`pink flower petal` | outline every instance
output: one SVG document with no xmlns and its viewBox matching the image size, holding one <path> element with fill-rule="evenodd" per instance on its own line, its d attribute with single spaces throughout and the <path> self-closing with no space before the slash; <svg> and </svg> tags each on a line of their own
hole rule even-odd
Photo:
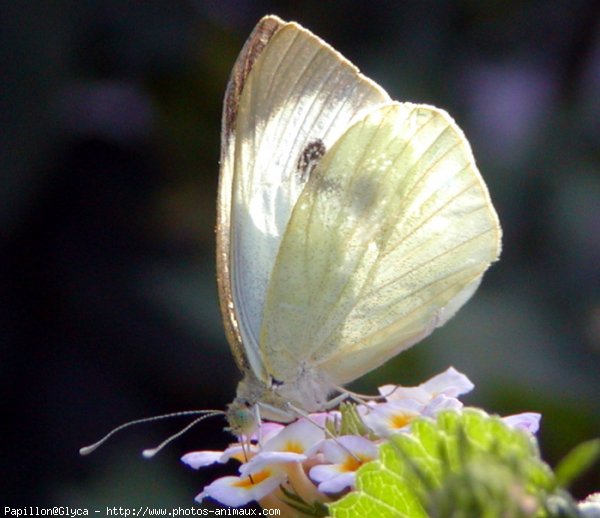
<svg viewBox="0 0 600 518">
<path fill-rule="evenodd" d="M 235 477 L 231 476 L 219 478 L 204 488 L 204 490 L 194 499 L 200 503 L 205 498 L 210 497 L 227 506 L 238 507 L 246 504 L 252 501 L 257 501 L 265 497 L 279 487 L 286 479 L 285 473 L 278 471 L 266 470 L 262 472 L 254 474 L 252 480 L 248 477 Z"/>
<path fill-rule="evenodd" d="M 453 397 L 448 397 L 444 394 L 440 394 L 434 398 L 431 402 L 424 407 L 422 411 L 422 415 L 430 417 L 435 417 L 440 411 L 447 410 L 459 410 L 463 407 L 463 403 L 459 400 Z"/>
<path fill-rule="evenodd" d="M 283 424 L 266 421 L 260 423 L 260 433 L 259 435 L 258 430 L 252 435 L 251 439 L 258 440 L 260 434 L 263 443 L 278 434 L 281 430 L 285 429 Z"/>
<path fill-rule="evenodd" d="M 353 488 L 355 483 L 356 477 L 356 472 L 347 472 L 339 475 L 323 482 L 318 485 L 319 491 L 326 493 L 337 493 L 342 491 L 347 488 Z"/>
<path fill-rule="evenodd" d="M 377 458 L 377 446 L 366 438 L 357 436 L 343 436 L 336 439 L 324 440 L 322 451 L 324 460 L 333 463 L 314 466 L 310 471 L 309 475 L 319 486 L 320 491 L 336 493 L 354 484 L 356 470 L 361 467 L 364 463 Z"/>
<path fill-rule="evenodd" d="M 468 393 L 474 388 L 474 384 L 463 374 L 451 367 L 444 372 L 435 376 L 419 386 L 435 396 L 439 394 L 443 394 L 449 397 L 456 397 Z"/>
<path fill-rule="evenodd" d="M 264 443 L 263 451 L 275 451 L 284 452 L 303 453 L 319 442 L 323 440 L 326 433 L 315 424 L 305 419 L 300 419 L 286 426 L 286 427 L 274 437 Z"/>
<path fill-rule="evenodd" d="M 406 399 L 381 404 L 374 406 L 370 412 L 363 416 L 363 420 L 367 426 L 373 430 L 379 437 L 386 437 L 394 433 L 407 430 L 411 422 L 416 418 L 421 416 L 425 406 L 416 400 Z"/>
<path fill-rule="evenodd" d="M 219 462 L 224 463 L 228 462 L 232 458 L 240 462 L 244 462 L 249 457 L 254 456 L 259 449 L 257 445 L 247 445 L 249 444 L 243 446 L 239 443 L 235 443 L 227 448 L 223 453 L 219 461 Z"/>
<path fill-rule="evenodd" d="M 378 392 L 389 401 L 396 401 L 406 399 L 412 399 L 424 404 L 426 404 L 432 399 L 441 394 L 450 397 L 455 397 L 470 392 L 474 387 L 473 383 L 463 374 L 451 367 L 444 372 L 433 377 L 429 380 L 416 387 L 406 387 L 390 385 L 379 387 Z"/>
<path fill-rule="evenodd" d="M 290 452 L 261 452 L 254 457 L 248 462 L 240 467 L 239 472 L 243 475 L 249 475 L 262 470 L 269 466 L 294 462 L 298 462 L 301 463 L 307 459 L 307 455 Z"/>
<path fill-rule="evenodd" d="M 335 421 L 341 419 L 341 414 L 339 411 L 333 410 L 334 411 L 315 413 L 309 415 L 311 421 L 317 424 L 322 427 L 325 427 L 327 421 Z"/>
<path fill-rule="evenodd" d="M 393 385 L 385 385 L 378 388 L 378 392 L 389 402 L 407 399 L 412 399 L 424 404 L 426 404 L 431 398 L 431 393 L 420 387 L 405 387 L 398 385 Z"/>
<path fill-rule="evenodd" d="M 324 441 L 322 449 L 323 454 L 326 461 L 336 464 L 348 463 L 348 459 L 353 455 L 360 458 L 365 458 L 372 459 L 377 457 L 377 447 L 373 442 L 361 436 L 348 435 Z"/>
<path fill-rule="evenodd" d="M 341 474 L 340 468 L 338 464 L 324 464 L 322 465 L 317 465 L 310 469 L 309 475 L 312 480 L 319 484 L 327 480 L 333 479 Z"/>
<path fill-rule="evenodd" d="M 540 422 L 541 418 L 541 414 L 529 412 L 524 412 L 526 413 L 517 414 L 504 417 L 502 419 L 507 425 L 513 428 L 526 430 L 530 433 L 535 434 L 539 429 Z"/>
<path fill-rule="evenodd" d="M 194 469 L 198 469 L 221 461 L 223 453 L 222 451 L 197 451 L 195 452 L 191 452 L 186 454 L 181 457 L 181 461 L 189 466 Z"/>
</svg>

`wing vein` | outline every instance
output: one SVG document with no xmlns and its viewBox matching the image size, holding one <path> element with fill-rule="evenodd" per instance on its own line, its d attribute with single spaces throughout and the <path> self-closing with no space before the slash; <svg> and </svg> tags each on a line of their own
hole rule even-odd
<svg viewBox="0 0 600 518">
<path fill-rule="evenodd" d="M 356 298 L 364 302 L 370 298 L 379 290 L 396 283 L 403 278 L 426 265 L 428 263 L 438 259 L 452 252 L 490 232 L 494 229 L 491 228 L 481 232 L 467 240 L 463 241 L 452 248 L 444 251 L 436 256 L 403 273 L 403 274 L 373 289 L 366 293 L 362 293 Z M 329 340 L 343 322 L 356 306 L 352 306 L 346 313 L 337 318 L 334 324 L 330 326 L 331 330 L 326 337 L 320 340 L 318 344 L 313 350 L 317 350 L 323 347 Z M 434 284 L 468 269 L 468 267 L 464 267 L 457 270 L 453 270 L 450 274 L 442 277 L 438 277 L 429 283 L 425 284 L 419 289 L 411 291 L 403 296 L 403 300 L 413 297 L 421 291 Z M 436 297 L 433 297 L 426 302 L 428 303 Z M 367 282 L 362 286 L 370 286 Z M 422 304 L 419 308 L 423 307 L 427 304 Z M 411 310 L 407 315 L 415 312 Z"/>
<path fill-rule="evenodd" d="M 439 297 L 439 295 L 452 290 L 457 286 L 465 283 L 461 280 L 449 285 L 443 290 L 426 299 L 419 305 L 403 315 L 402 318 L 405 318 L 421 310 L 425 307 L 429 306 L 432 301 Z M 367 342 L 373 337 L 394 326 L 397 321 L 396 319 L 384 327 L 380 328 L 373 332 L 366 335 L 361 340 L 354 343 L 352 347 L 345 349 L 345 353 L 359 348 L 360 344 Z M 408 296 L 413 296 L 423 291 L 442 280 L 448 279 L 461 273 L 468 270 L 468 268 L 464 267 L 427 284 L 421 286 L 420 289 L 415 290 Z M 439 313 L 439 309 L 434 316 L 434 319 Z"/>
<path fill-rule="evenodd" d="M 410 141 L 429 124 L 432 122 L 433 118 L 430 118 L 423 124 L 418 127 L 411 137 L 406 139 L 404 146 L 397 153 L 392 164 L 388 169 L 384 177 L 390 174 L 398 160 L 400 160 L 409 145 Z M 332 252 L 327 255 L 327 260 L 322 270 L 320 280 L 318 286 L 324 285 L 324 280 L 331 270 L 331 261 L 334 254 Z M 348 276 L 345 283 L 340 289 L 336 300 L 331 303 L 330 308 L 335 308 L 343 297 L 346 290 L 351 281 L 351 276 Z M 346 201 L 340 206 L 345 206 L 349 205 L 347 200 L 352 196 L 354 180 L 361 168 L 357 165 L 348 189 L 346 189 L 345 196 Z M 378 257 L 374 262 L 363 284 L 363 288 L 368 285 L 372 277 L 372 273 L 380 259 Z M 310 305 L 315 304 L 321 295 L 320 290 L 314 290 L 310 296 Z M 418 159 L 414 163 L 411 172 L 424 154 L 438 139 L 447 128 L 445 128 L 434 140 L 431 145 L 426 148 Z M 340 210 L 333 228 L 340 228 L 341 220 L 345 214 Z M 358 163 L 361 164 L 365 161 L 365 156 L 369 149 L 369 144 L 364 144 L 364 150 Z M 337 323 L 332 327 L 334 328 L 350 313 L 353 308 L 351 306 L 346 312 L 337 319 Z M 405 118 L 408 120 L 412 117 L 418 108 L 416 106 L 411 109 Z M 310 223 L 315 212 L 313 204 L 309 218 L 308 230 L 313 227 Z M 357 263 L 361 261 L 367 251 L 367 247 L 363 247 L 363 251 L 357 259 Z M 425 176 L 431 171 L 431 167 L 423 172 L 423 174 L 416 183 L 420 183 Z M 373 141 L 377 135 L 377 130 L 372 133 L 369 143 Z M 308 267 L 309 263 L 305 258 L 305 275 L 308 275 Z M 305 257 L 307 257 L 309 247 L 306 244 L 310 239 L 305 240 L 305 248 L 306 253 Z M 389 232 L 393 230 L 393 225 L 389 225 L 389 230 L 385 234 L 386 237 Z M 391 139 L 387 147 L 394 145 L 394 139 Z M 325 318 L 320 318 L 321 321 L 326 320 Z M 322 341 L 318 344 L 322 345 L 324 342 Z M 383 124 L 383 120 L 379 125 Z"/>
</svg>

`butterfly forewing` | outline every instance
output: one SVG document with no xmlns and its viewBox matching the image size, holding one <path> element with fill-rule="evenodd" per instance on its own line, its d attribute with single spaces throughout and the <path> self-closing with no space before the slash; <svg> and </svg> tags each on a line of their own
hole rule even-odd
<svg viewBox="0 0 600 518">
<path fill-rule="evenodd" d="M 271 277 L 261 333 L 261 350 L 268 372 L 278 380 L 296 380 L 307 366 L 320 368 L 333 383 L 345 383 L 369 371 L 425 336 L 448 319 L 474 292 L 483 273 L 497 257 L 500 249 L 500 230 L 497 217 L 463 134 L 445 112 L 428 106 L 396 103 L 375 109 L 345 132 L 321 160 L 297 202 L 283 239 Z"/>
<path fill-rule="evenodd" d="M 293 208 L 312 171 L 323 155 L 353 122 L 375 107 L 391 101 L 380 87 L 360 74 L 356 68 L 328 45 L 295 23 L 286 24 L 275 17 L 266 17 L 260 22 L 236 63 L 225 102 L 220 192 L 219 197 L 218 254 L 219 284 L 222 309 L 231 344 L 239 364 L 244 369 L 248 362 L 257 376 L 266 380 L 266 373 L 258 344 L 266 292 L 274 262 Z"/>
<path fill-rule="evenodd" d="M 278 18 L 271 16 L 262 19 L 257 25 L 246 42 L 233 67 L 225 95 L 222 118 L 219 188 L 217 203 L 216 257 L 217 269 L 217 280 L 219 292 L 219 300 L 226 334 L 237 364 L 244 371 L 249 368 L 248 359 L 243 349 L 242 339 L 233 302 L 232 287 L 230 276 L 230 255 L 231 237 L 230 233 L 231 219 L 233 180 L 235 157 L 236 129 L 240 94 L 255 61 L 276 31 L 285 23 Z"/>
</svg>

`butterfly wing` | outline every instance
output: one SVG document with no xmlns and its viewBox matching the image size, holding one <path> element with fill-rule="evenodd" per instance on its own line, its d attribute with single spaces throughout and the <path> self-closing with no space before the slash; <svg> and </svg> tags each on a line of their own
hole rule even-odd
<svg viewBox="0 0 600 518">
<path fill-rule="evenodd" d="M 230 260 L 231 232 L 232 216 L 231 212 L 236 142 L 235 132 L 237 124 L 239 100 L 243 87 L 255 61 L 273 35 L 284 23 L 276 17 L 266 17 L 259 22 L 246 42 L 233 67 L 226 91 L 223 107 L 222 120 L 219 186 L 217 201 L 216 255 L 217 261 L 217 278 L 220 306 L 226 334 L 236 361 L 242 372 L 249 368 L 248 360 L 243 350 L 242 339 L 233 301 Z"/>
<path fill-rule="evenodd" d="M 293 208 L 313 168 L 325 151 L 336 141 L 352 122 L 374 107 L 391 101 L 386 93 L 377 85 L 360 74 L 354 66 L 324 42 L 295 23 L 286 23 L 276 17 L 270 16 L 261 20 L 248 40 L 233 69 L 224 104 L 217 232 L 217 265 L 220 300 L 228 338 L 239 366 L 244 370 L 250 366 L 258 378 L 267 379 L 258 344 L 266 290 L 279 247 Z"/>
<path fill-rule="evenodd" d="M 341 384 L 357 378 L 423 338 L 453 315 L 475 291 L 484 272 L 500 252 L 500 226 L 485 185 L 475 165 L 469 145 L 462 132 L 445 112 L 429 106 L 393 103 L 374 110 L 346 131 L 320 161 L 297 202 L 283 239 L 271 277 L 261 333 L 261 347 L 266 369 L 277 381 L 297 380 L 307 367 L 319 367 L 333 383 Z"/>
</svg>

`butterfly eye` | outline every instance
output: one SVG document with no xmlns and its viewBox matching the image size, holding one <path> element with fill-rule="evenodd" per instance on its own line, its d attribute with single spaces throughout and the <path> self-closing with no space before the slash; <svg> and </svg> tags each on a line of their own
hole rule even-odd
<svg viewBox="0 0 600 518">
<path fill-rule="evenodd" d="M 230 425 L 228 429 L 235 435 L 239 436 L 252 434 L 257 426 L 256 415 L 254 409 L 254 405 L 247 400 L 239 400 L 229 405 L 226 415 L 227 420 Z"/>
</svg>

